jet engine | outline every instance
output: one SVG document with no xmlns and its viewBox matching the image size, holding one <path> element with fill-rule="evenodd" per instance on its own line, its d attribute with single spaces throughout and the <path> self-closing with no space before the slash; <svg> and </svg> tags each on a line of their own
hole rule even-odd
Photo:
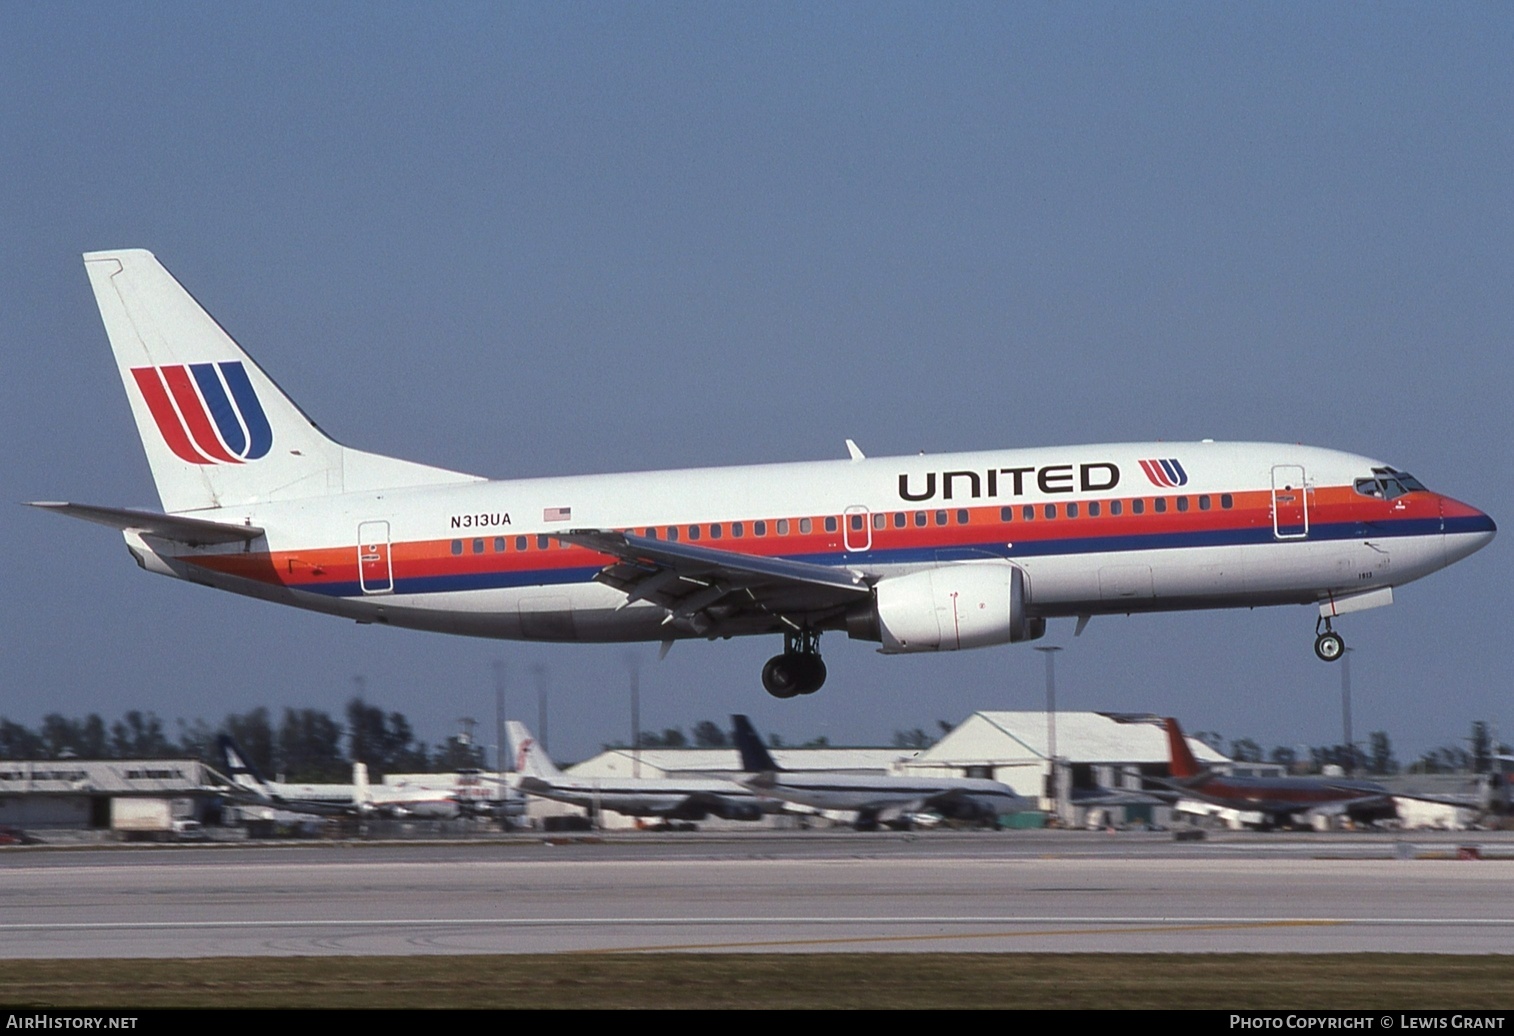
<svg viewBox="0 0 1514 1036">
<path fill-rule="evenodd" d="M 885 578 L 876 583 L 872 605 L 854 610 L 847 619 L 849 637 L 882 642 L 883 654 L 959 650 L 1036 639 L 1045 634 L 1045 620 L 1026 615 L 1025 572 L 1011 563 L 986 561 L 953 564 L 901 576 Z"/>
<path fill-rule="evenodd" d="M 742 821 L 756 821 L 762 819 L 763 814 L 760 806 L 754 802 L 736 801 L 721 799 L 714 805 L 713 812 L 722 819 Z"/>
</svg>

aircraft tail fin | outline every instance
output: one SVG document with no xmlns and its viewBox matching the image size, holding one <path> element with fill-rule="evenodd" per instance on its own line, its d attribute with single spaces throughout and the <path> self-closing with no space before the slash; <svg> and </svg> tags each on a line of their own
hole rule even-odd
<svg viewBox="0 0 1514 1036">
<path fill-rule="evenodd" d="M 778 772 L 783 769 L 778 765 L 762 742 L 749 718 L 744 715 L 736 714 L 731 717 L 733 725 L 733 740 L 740 754 L 743 772 L 751 773 Z"/>
<path fill-rule="evenodd" d="M 367 765 L 362 762 L 354 762 L 352 775 L 354 803 L 362 809 L 372 808 L 374 798 L 370 783 Z"/>
<path fill-rule="evenodd" d="M 550 758 L 525 725 L 517 721 L 507 722 L 508 736 L 515 762 L 515 771 L 524 776 L 545 779 L 561 777 L 562 773 Z"/>
<path fill-rule="evenodd" d="M 1198 776 L 1205 772 L 1197 761 L 1188 745 L 1177 719 L 1169 717 L 1164 720 L 1169 744 L 1170 775 L 1175 778 L 1186 778 Z"/>
<path fill-rule="evenodd" d="M 151 253 L 142 249 L 85 253 L 85 265 L 164 509 L 176 513 L 275 500 L 306 498 L 362 490 L 476 481 L 473 476 L 349 449 L 329 438 L 297 407 Z"/>
<path fill-rule="evenodd" d="M 238 786 L 261 792 L 267 792 L 267 783 L 257 768 L 229 735 L 223 734 L 216 740 L 224 766 L 226 776 L 230 777 Z"/>
</svg>

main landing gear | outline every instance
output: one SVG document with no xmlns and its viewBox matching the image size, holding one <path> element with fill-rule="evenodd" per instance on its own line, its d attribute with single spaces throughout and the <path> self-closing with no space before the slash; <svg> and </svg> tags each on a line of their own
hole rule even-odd
<svg viewBox="0 0 1514 1036">
<path fill-rule="evenodd" d="M 1317 634 L 1314 646 L 1314 650 L 1318 658 L 1323 661 L 1330 662 L 1338 661 L 1343 655 L 1345 651 L 1344 639 L 1338 634 L 1332 630 L 1330 617 L 1322 617 L 1317 621 L 1316 630 Z"/>
<path fill-rule="evenodd" d="M 785 699 L 818 691 L 825 681 L 827 672 L 818 650 L 819 634 L 807 629 L 785 633 L 785 648 L 783 653 L 772 658 L 765 664 L 762 674 L 763 687 L 776 698 Z"/>
</svg>

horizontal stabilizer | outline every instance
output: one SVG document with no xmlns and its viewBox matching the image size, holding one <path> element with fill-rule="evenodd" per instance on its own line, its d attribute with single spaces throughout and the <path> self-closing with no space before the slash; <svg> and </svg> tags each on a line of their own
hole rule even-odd
<svg viewBox="0 0 1514 1036">
<path fill-rule="evenodd" d="M 125 508 L 111 508 L 63 502 L 33 502 L 29 505 L 83 520 L 123 530 L 127 530 L 196 547 L 218 544 L 251 542 L 264 535 L 264 529 L 256 526 L 231 524 Z"/>
</svg>

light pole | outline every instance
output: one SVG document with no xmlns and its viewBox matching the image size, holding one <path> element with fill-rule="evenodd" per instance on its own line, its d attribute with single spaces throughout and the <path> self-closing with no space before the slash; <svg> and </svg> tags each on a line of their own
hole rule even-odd
<svg viewBox="0 0 1514 1036">
<path fill-rule="evenodd" d="M 502 776 L 508 769 L 507 759 L 510 753 L 505 734 L 505 693 L 506 687 L 505 678 L 506 662 L 496 659 L 492 664 L 496 696 L 496 773 Z"/>
<path fill-rule="evenodd" d="M 630 673 L 630 699 L 631 713 L 633 778 L 640 779 L 640 739 L 639 702 L 640 696 L 639 673 L 639 659 L 633 654 L 628 654 L 626 658 Z"/>
<path fill-rule="evenodd" d="M 1063 817 L 1060 772 L 1057 754 L 1056 730 L 1055 654 L 1063 649 L 1057 646 L 1042 646 L 1035 649 L 1044 655 L 1046 672 L 1046 691 L 1047 753 L 1050 767 L 1051 793 L 1048 797 L 1056 802 L 1055 813 L 1059 820 Z"/>
<path fill-rule="evenodd" d="M 1354 775 L 1354 753 L 1351 708 L 1351 678 L 1350 655 L 1354 649 L 1348 647 L 1343 650 L 1341 660 L 1342 711 L 1344 743 L 1346 755 L 1345 770 L 1347 778 Z"/>
</svg>

